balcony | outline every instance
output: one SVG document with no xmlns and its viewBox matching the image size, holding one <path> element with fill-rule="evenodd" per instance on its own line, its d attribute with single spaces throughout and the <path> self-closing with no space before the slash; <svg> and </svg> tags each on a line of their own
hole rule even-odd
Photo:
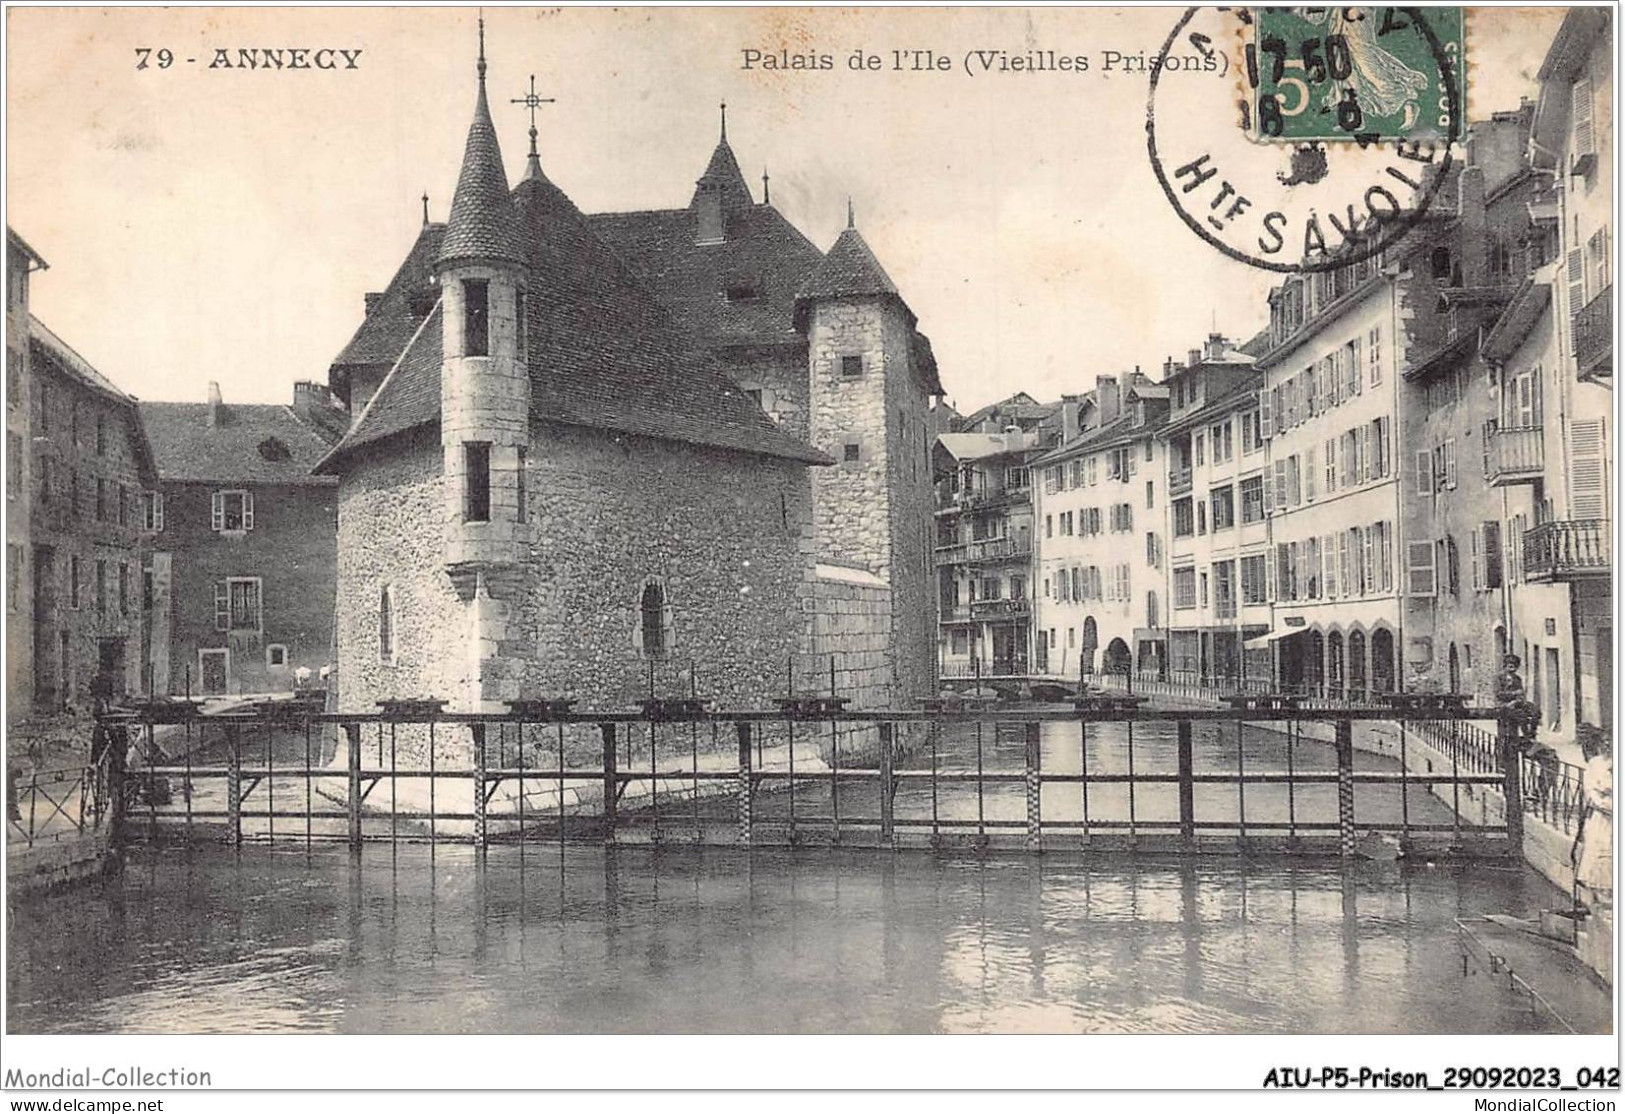
<svg viewBox="0 0 1625 1114">
<path fill-rule="evenodd" d="M 1032 555 L 1031 542 L 1027 540 L 1004 538 L 992 538 L 982 540 L 937 547 L 936 562 L 938 566 L 983 562 L 1027 561 Z"/>
<path fill-rule="evenodd" d="M 966 560 L 969 547 L 966 543 L 947 543 L 937 545 L 935 552 L 935 561 L 938 566 L 947 566 L 961 563 Z"/>
<path fill-rule="evenodd" d="M 939 622 L 946 624 L 970 622 L 971 618 L 971 612 L 969 606 L 951 606 L 939 605 Z"/>
<path fill-rule="evenodd" d="M 1030 601 L 1024 598 L 1016 599 L 991 599 L 974 601 L 970 604 L 972 617 L 979 619 L 984 619 L 1023 616 L 1030 614 Z"/>
<path fill-rule="evenodd" d="M 1543 431 L 1539 426 L 1532 427 L 1488 428 L 1485 432 L 1485 470 L 1490 487 L 1501 487 L 1533 482 L 1542 478 L 1544 469 Z"/>
<path fill-rule="evenodd" d="M 1605 287 L 1582 308 L 1573 313 L 1573 338 L 1578 374 L 1581 379 L 1612 378 L 1612 284 Z"/>
<path fill-rule="evenodd" d="M 1168 483 L 1170 496 L 1180 495 L 1191 491 L 1193 480 L 1193 470 L 1189 467 L 1170 469 Z"/>
<path fill-rule="evenodd" d="M 1525 532 L 1523 536 L 1523 569 L 1526 580 L 1545 582 L 1575 580 L 1611 576 L 1611 523 L 1604 519 L 1550 521 Z"/>
</svg>

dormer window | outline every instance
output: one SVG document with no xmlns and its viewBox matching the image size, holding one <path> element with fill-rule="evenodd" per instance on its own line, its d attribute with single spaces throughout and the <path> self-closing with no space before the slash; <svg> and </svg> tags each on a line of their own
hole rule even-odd
<svg viewBox="0 0 1625 1114">
<path fill-rule="evenodd" d="M 260 442 L 257 447 L 258 454 L 267 461 L 276 462 L 284 462 L 291 459 L 291 452 L 287 445 L 278 438 L 270 437 Z"/>
<path fill-rule="evenodd" d="M 487 356 L 490 352 L 488 283 L 483 280 L 467 280 L 463 282 L 464 302 L 464 324 L 463 335 L 465 356 Z"/>
<path fill-rule="evenodd" d="M 739 280 L 729 283 L 726 287 L 724 292 L 727 300 L 731 303 L 735 303 L 755 301 L 761 297 L 761 291 L 758 286 L 747 280 Z"/>
</svg>

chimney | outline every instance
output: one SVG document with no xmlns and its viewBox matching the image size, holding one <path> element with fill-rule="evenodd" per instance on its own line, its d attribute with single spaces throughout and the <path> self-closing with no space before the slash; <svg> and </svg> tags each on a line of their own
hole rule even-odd
<svg viewBox="0 0 1625 1114">
<path fill-rule="evenodd" d="M 713 183 L 702 182 L 699 187 L 696 199 L 697 223 L 696 242 L 700 244 L 713 244 L 723 242 L 725 238 L 724 229 L 723 199 L 720 188 Z"/>
<path fill-rule="evenodd" d="M 1489 238 L 1487 232 L 1485 193 L 1485 172 L 1481 166 L 1465 166 L 1461 172 L 1459 182 L 1459 202 L 1460 228 L 1458 241 L 1461 265 L 1460 284 L 1466 286 L 1480 286 L 1487 283 Z"/>
<path fill-rule="evenodd" d="M 370 315 L 384 295 L 382 292 L 369 292 L 364 295 L 365 307 L 365 314 Z"/>
<path fill-rule="evenodd" d="M 1079 423 L 1079 402 L 1075 396 L 1069 396 L 1063 399 L 1061 409 L 1061 440 L 1063 444 L 1075 439 L 1080 434 Z"/>
<path fill-rule="evenodd" d="M 207 420 L 209 428 L 217 428 L 225 423 L 226 410 L 218 381 L 209 381 L 207 395 L 208 407 L 208 415 Z"/>
<path fill-rule="evenodd" d="M 337 410 L 339 407 L 330 390 L 326 385 L 307 380 L 295 381 L 293 393 L 293 408 L 296 415 L 305 420 L 319 420 L 319 415 L 324 411 Z"/>
<path fill-rule="evenodd" d="M 1214 361 L 1221 360 L 1224 356 L 1227 345 L 1227 340 L 1223 335 L 1213 331 L 1208 336 L 1204 346 L 1206 360 Z"/>
<path fill-rule="evenodd" d="M 1187 354 L 1187 367 L 1193 367 L 1201 362 L 1202 353 L 1202 349 L 1198 348 L 1190 348 Z"/>
<path fill-rule="evenodd" d="M 1104 426 L 1118 417 L 1121 398 L 1119 384 L 1115 375 L 1097 375 L 1095 391 L 1100 425 Z"/>
</svg>

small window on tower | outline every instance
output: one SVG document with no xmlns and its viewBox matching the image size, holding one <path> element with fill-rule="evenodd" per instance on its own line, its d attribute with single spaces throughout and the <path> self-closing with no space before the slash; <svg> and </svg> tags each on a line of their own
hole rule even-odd
<svg viewBox="0 0 1625 1114">
<path fill-rule="evenodd" d="M 844 379 L 857 379 L 863 376 L 863 361 L 861 355 L 849 355 L 841 357 L 841 374 Z"/>
<path fill-rule="evenodd" d="M 482 280 L 468 280 L 463 283 L 464 295 L 464 356 L 486 356 L 490 353 L 488 283 Z"/>
<path fill-rule="evenodd" d="M 490 444 L 486 442 L 465 442 L 465 478 L 465 501 L 464 520 L 470 522 L 484 522 L 490 519 Z"/>
<path fill-rule="evenodd" d="M 844 462 L 852 463 L 860 461 L 860 447 L 859 443 L 853 442 L 849 442 L 844 445 L 843 452 L 843 458 Z"/>
</svg>

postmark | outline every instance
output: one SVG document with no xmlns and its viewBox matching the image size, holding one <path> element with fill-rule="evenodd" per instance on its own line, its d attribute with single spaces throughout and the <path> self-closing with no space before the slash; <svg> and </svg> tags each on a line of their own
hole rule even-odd
<svg viewBox="0 0 1625 1114">
<path fill-rule="evenodd" d="M 1285 273 L 1327 271 L 1374 256 L 1416 227 L 1452 182 L 1453 148 L 1462 134 L 1462 74 L 1466 50 L 1460 9 L 1396 8 L 1278 9 L 1191 8 L 1182 14 L 1162 46 L 1162 54 L 1193 50 L 1225 54 L 1241 85 L 1217 97 L 1212 90 L 1162 83 L 1158 67 L 1149 76 L 1147 148 L 1154 175 L 1177 215 L 1194 233 L 1231 258 L 1263 269 Z"/>
</svg>

